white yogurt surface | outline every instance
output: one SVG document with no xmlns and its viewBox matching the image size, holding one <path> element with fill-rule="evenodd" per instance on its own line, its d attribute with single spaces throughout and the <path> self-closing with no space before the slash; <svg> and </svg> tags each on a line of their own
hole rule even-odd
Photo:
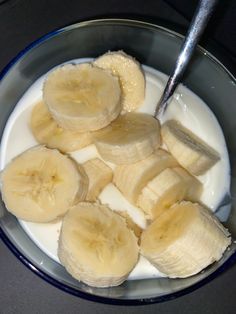
<svg viewBox="0 0 236 314">
<path fill-rule="evenodd" d="M 171 119 L 176 119 L 205 141 L 217 151 L 220 153 L 221 160 L 206 173 L 198 178 L 204 184 L 204 190 L 200 201 L 213 211 L 215 211 L 229 191 L 230 185 L 230 168 L 228 154 L 223 134 L 221 129 L 214 115 L 203 101 L 191 91 L 180 84 L 161 122 Z M 13 158 L 27 149 L 38 144 L 34 138 L 29 127 L 29 122 L 32 108 L 34 104 L 42 98 L 42 85 L 46 75 L 44 75 L 33 84 L 26 92 L 17 104 L 8 121 L 5 128 L 2 139 L 0 153 L 0 169 L 3 169 L 8 162 Z M 19 220 L 20 224 L 31 238 L 38 246 L 42 250 L 55 261 L 59 262 L 57 255 L 58 238 L 60 230 L 61 221 L 57 221 L 52 223 L 32 223 Z M 141 210 L 128 202 L 113 184 L 108 184 L 99 196 L 99 200 L 104 204 L 108 204 L 111 209 L 115 211 L 126 210 L 133 218 L 135 222 L 144 229 L 146 225 L 145 217 Z M 146 78 L 146 92 L 145 101 L 138 111 L 154 114 L 156 104 L 160 98 L 167 78 L 165 74 L 146 66 L 143 66 Z M 138 279 L 164 276 L 144 258 L 140 257 L 139 262 L 131 273 L 128 279 Z M 89 146 L 71 154 L 78 162 L 82 163 L 95 157 L 100 157 L 94 145 Z M 80 59 L 78 60 L 73 60 L 74 63 L 87 62 L 92 59 Z M 116 166 L 107 162 L 113 169 Z"/>
</svg>

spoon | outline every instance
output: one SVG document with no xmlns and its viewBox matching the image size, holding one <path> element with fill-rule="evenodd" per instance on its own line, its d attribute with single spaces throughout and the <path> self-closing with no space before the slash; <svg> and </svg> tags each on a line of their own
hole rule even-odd
<svg viewBox="0 0 236 314">
<path fill-rule="evenodd" d="M 200 0 L 196 9 L 186 36 L 184 40 L 181 48 L 180 53 L 177 59 L 174 70 L 170 76 L 165 87 L 164 91 L 158 104 L 155 111 L 155 117 L 157 118 L 161 116 L 165 111 L 168 105 L 168 103 L 174 92 L 176 88 L 181 81 L 184 73 L 190 60 L 193 55 L 198 42 L 199 42 L 201 36 L 206 27 L 209 20 L 217 4 L 218 0 Z"/>
</svg>

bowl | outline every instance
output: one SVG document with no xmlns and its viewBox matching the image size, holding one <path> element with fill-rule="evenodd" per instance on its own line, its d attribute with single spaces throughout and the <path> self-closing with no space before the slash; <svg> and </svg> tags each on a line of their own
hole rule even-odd
<svg viewBox="0 0 236 314">
<path fill-rule="evenodd" d="M 33 43 L 20 53 L 0 74 L 0 131 L 2 136 L 5 125 L 10 114 L 21 97 L 34 81 L 54 66 L 76 58 L 95 57 L 109 50 L 117 50 L 122 49 L 129 54 L 136 57 L 140 62 L 157 69 L 167 74 L 172 70 L 179 51 L 183 36 L 160 26 L 134 20 L 114 19 L 104 19 L 79 23 L 60 29 L 46 35 Z M 16 218 L 9 213 L 1 200 L 0 209 L 0 235 L 2 239 L 12 252 L 30 269 L 49 283 L 73 295 L 98 302 L 129 305 L 140 304 L 147 304 L 169 300 L 192 291 L 214 278 L 236 261 L 236 247 L 234 243 L 219 262 L 215 263 L 197 275 L 184 279 L 172 279 L 164 278 L 126 281 L 121 286 L 109 288 L 94 288 L 73 279 L 62 266 L 51 259 L 37 247 L 24 231 Z M 232 170 L 231 183 L 231 198 L 228 197 L 222 207 L 230 202 L 232 206 L 229 218 L 225 224 L 230 230 L 235 240 L 236 234 L 236 182 L 235 169 L 236 143 L 235 139 L 236 121 L 235 117 L 236 113 L 235 101 L 236 97 L 236 81 L 232 74 L 212 55 L 203 48 L 198 47 L 190 66 L 185 76 L 183 83 L 204 100 L 215 114 L 223 130 L 228 148 Z"/>
</svg>

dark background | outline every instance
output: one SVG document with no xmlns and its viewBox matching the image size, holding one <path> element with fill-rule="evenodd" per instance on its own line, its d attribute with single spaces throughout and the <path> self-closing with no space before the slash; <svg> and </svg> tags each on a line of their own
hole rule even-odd
<svg viewBox="0 0 236 314">
<path fill-rule="evenodd" d="M 98 304 L 80 299 L 69 295 L 48 284 L 31 272 L 14 257 L 0 240 L 0 314 L 21 313 L 31 314 L 44 313 L 69 313 L 97 313 L 134 313 L 183 314 L 187 313 L 196 314 L 236 314 L 236 264 L 213 281 L 192 293 L 177 299 L 159 304 L 135 307 L 127 307 Z M 101 17 L 121 17 L 134 18 L 152 22 L 163 25 L 185 34 L 198 0 L 125 0 L 96 0 L 4 0 L 0 0 L 0 70 L 18 53 L 33 41 L 46 33 L 66 25 L 83 20 Z M 236 54 L 236 0 L 221 0 L 205 34 L 201 44 L 213 53 L 235 74 Z"/>
<path fill-rule="evenodd" d="M 20 51 L 31 42 L 48 32 L 72 23 L 88 19 L 103 17 L 117 17 L 138 18 L 143 20 L 165 25 L 184 34 L 199 0 L 91 0 L 0 0 L 0 70 Z M 236 0 L 219 0 L 219 4 L 215 13 L 209 24 L 201 44 L 206 47 L 216 55 L 224 63 L 229 66 L 232 72 L 235 72 L 236 56 Z"/>
</svg>

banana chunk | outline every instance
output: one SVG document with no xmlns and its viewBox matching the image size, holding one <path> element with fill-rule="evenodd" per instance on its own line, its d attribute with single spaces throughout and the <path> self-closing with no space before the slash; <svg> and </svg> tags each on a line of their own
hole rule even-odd
<svg viewBox="0 0 236 314">
<path fill-rule="evenodd" d="M 202 191 L 202 186 L 200 182 L 186 171 L 183 168 L 178 167 L 174 168 L 167 168 L 164 170 L 146 185 L 141 192 L 139 196 L 137 201 L 137 205 L 147 214 L 150 219 L 154 219 L 162 214 L 172 205 L 178 201 L 187 200 L 195 201 L 199 199 Z"/>
<path fill-rule="evenodd" d="M 11 161 L 6 167 L 1 174 L 2 192 L 2 198 L 8 210 L 18 218 L 28 221 L 35 222 L 48 222 L 54 220 L 58 217 L 63 215 L 68 211 L 69 207 L 81 200 L 84 200 L 87 193 L 88 185 L 88 179 L 83 169 L 68 157 L 56 150 L 48 149 L 43 146 L 37 146 L 26 151 Z"/>
<path fill-rule="evenodd" d="M 145 94 L 145 80 L 143 72 L 139 63 L 132 57 L 121 51 L 116 52 L 109 52 L 101 56 L 94 61 L 95 65 L 104 69 L 111 70 L 113 74 L 118 76 L 120 80 L 122 91 L 123 99 L 122 101 L 124 110 L 129 111 L 133 111 L 139 108 L 144 100 Z"/>
<path fill-rule="evenodd" d="M 221 258 L 224 252 L 231 242 L 231 239 L 228 232 L 212 214 L 207 209 L 196 203 L 186 202 L 182 202 L 173 206 L 161 216 L 157 219 L 142 233 L 141 240 L 141 254 L 147 258 L 157 269 L 171 278 L 184 278 L 198 273 L 209 265 Z"/>
<path fill-rule="evenodd" d="M 71 152 L 82 148 L 91 144 L 92 140 L 89 132 L 76 132 L 64 129 L 60 127 L 52 117 L 46 106 L 43 101 L 39 101 L 34 107 L 32 111 L 30 125 L 32 131 L 34 136 L 39 143 L 45 145 L 50 148 L 55 148 L 63 152 Z"/>
<path fill-rule="evenodd" d="M 43 91 L 43 98 L 49 110 L 53 117 L 61 127 L 72 131 L 83 132 L 100 129 L 106 126 L 117 117 L 121 110 L 121 91 L 118 78 L 114 76 L 110 73 L 89 63 L 75 65 L 69 64 L 60 67 L 51 72 L 48 76 L 44 84 Z"/>
<path fill-rule="evenodd" d="M 177 161 L 167 152 L 161 149 L 157 149 L 159 150 L 154 151 L 151 155 L 144 159 L 135 163 L 126 165 L 120 165 L 115 168 L 113 182 L 122 193 L 132 204 L 136 205 L 137 200 L 142 190 L 150 180 L 151 180 L 162 171 L 166 168 L 177 167 L 178 165 Z"/>
<path fill-rule="evenodd" d="M 100 193 L 106 185 L 112 181 L 113 173 L 111 168 L 104 163 L 104 162 L 97 158 L 96 158 L 83 163 L 83 166 L 88 177 L 89 181 L 88 192 L 86 198 L 87 201 L 96 201 L 97 198 Z"/>
<path fill-rule="evenodd" d="M 218 161 L 221 159 L 218 153 L 206 143 L 176 120 L 170 120 L 162 125 L 161 132 L 163 141 L 166 145 L 171 153 L 176 159 L 179 163 L 182 166 L 194 175 L 198 176 L 203 174 L 209 169 Z"/>
<path fill-rule="evenodd" d="M 130 231 L 122 217 L 111 211 L 108 207 L 94 203 L 81 203 L 73 207 L 66 215 L 63 220 L 59 241 L 58 254 L 60 260 L 70 274 L 75 278 L 91 286 L 98 287 L 107 287 L 120 285 L 127 277 L 136 264 L 138 259 L 139 251 L 136 238 L 132 231 Z"/>
<path fill-rule="evenodd" d="M 160 134 L 160 126 L 159 121 L 147 114 L 131 112 L 120 116 L 107 127 L 92 134 L 94 142 L 99 153 L 103 159 L 118 164 L 128 164 L 136 162 L 145 158 L 152 154 L 155 149 L 159 148 L 161 143 Z"/>
</svg>

